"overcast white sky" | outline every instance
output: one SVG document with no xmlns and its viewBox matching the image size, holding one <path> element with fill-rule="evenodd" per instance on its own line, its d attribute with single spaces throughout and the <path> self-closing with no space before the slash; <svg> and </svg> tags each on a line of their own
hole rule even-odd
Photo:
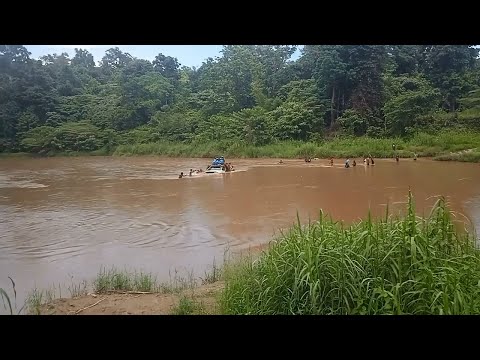
<svg viewBox="0 0 480 360">
<path fill-rule="evenodd" d="M 74 54 L 74 48 L 80 48 L 85 49 L 92 53 L 96 62 L 100 61 L 107 49 L 118 46 L 122 51 L 127 52 L 136 57 L 152 61 L 159 53 L 177 58 L 181 65 L 199 67 L 209 57 L 214 58 L 219 55 L 223 45 L 24 45 L 31 53 L 31 57 L 36 59 L 44 55 L 49 54 L 67 52 L 72 58 Z M 292 59 L 296 59 L 301 54 L 298 49 Z"/>
</svg>

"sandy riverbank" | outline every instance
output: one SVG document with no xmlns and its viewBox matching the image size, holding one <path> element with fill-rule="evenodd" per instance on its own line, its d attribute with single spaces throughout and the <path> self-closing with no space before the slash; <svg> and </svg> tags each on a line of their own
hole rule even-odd
<svg viewBox="0 0 480 360">
<path fill-rule="evenodd" d="M 41 311 L 41 315 L 163 315 L 186 314 L 219 314 L 218 299 L 221 291 L 224 287 L 222 280 L 217 282 L 200 286 L 193 289 L 184 290 L 180 292 L 171 294 L 153 293 L 120 292 L 104 294 L 91 294 L 75 298 L 65 298 L 55 299 L 50 303 L 42 306 Z"/>
</svg>

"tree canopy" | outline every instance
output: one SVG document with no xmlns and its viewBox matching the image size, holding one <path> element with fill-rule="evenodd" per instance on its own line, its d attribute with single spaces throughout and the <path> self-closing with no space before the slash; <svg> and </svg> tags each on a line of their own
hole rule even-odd
<svg viewBox="0 0 480 360">
<path fill-rule="evenodd" d="M 166 140 L 182 142 L 228 140 L 260 145 L 282 140 L 315 140 L 334 134 L 361 136 L 408 136 L 419 129 L 434 131 L 441 127 L 466 126 L 480 128 L 480 71 L 477 47 L 465 45 L 306 45 L 297 61 L 290 60 L 297 47 L 286 45 L 225 45 L 219 57 L 206 59 L 199 68 L 182 66 L 176 58 L 159 53 L 152 61 L 137 58 L 116 48 L 108 49 L 97 65 L 88 50 L 76 49 L 72 59 L 67 53 L 46 55 L 35 61 L 23 45 L 0 45 L 0 151 L 20 151 L 43 152 L 53 150 L 89 151 L 124 143 Z"/>
</svg>

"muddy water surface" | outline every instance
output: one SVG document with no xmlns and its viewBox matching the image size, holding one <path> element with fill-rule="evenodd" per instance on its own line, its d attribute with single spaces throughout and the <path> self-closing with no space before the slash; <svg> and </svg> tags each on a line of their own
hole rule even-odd
<svg viewBox="0 0 480 360">
<path fill-rule="evenodd" d="M 229 174 L 208 174 L 177 179 L 180 171 L 188 172 L 189 168 L 204 168 L 209 163 L 209 159 L 168 159 L 152 157 L 115 158 L 111 157 L 85 157 L 81 158 L 18 159 L 0 159 L 0 287 L 11 288 L 7 275 L 15 279 L 20 303 L 33 287 L 45 288 L 57 284 L 64 284 L 64 295 L 68 295 L 67 285 L 86 279 L 92 280 L 102 265 L 133 268 L 157 273 L 160 280 L 167 280 L 174 270 L 193 270 L 199 275 L 216 260 L 220 261 L 226 249 L 241 250 L 267 243 L 275 231 L 293 224 L 298 210 L 302 220 L 315 219 L 321 208 L 335 218 L 352 221 L 364 216 L 370 208 L 374 215 L 383 215 L 387 202 L 392 212 L 403 210 L 409 186 L 415 195 L 418 212 L 428 211 L 438 195 L 446 195 L 452 209 L 468 216 L 475 226 L 480 230 L 480 164 L 434 162 L 426 159 L 412 160 L 377 160 L 374 166 L 345 169 L 339 160 L 332 168 L 325 160 L 315 160 L 308 164 L 300 160 L 287 160 L 280 166 L 274 159 L 251 160 L 226 159 L 236 164 L 236 172 Z"/>
</svg>

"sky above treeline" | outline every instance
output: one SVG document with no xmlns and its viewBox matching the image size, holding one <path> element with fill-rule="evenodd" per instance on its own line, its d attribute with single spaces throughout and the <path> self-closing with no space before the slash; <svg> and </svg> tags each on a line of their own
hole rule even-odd
<svg viewBox="0 0 480 360">
<path fill-rule="evenodd" d="M 153 61 L 159 53 L 169 56 L 176 57 L 182 66 L 195 67 L 200 67 L 205 60 L 210 57 L 214 58 L 221 55 L 222 45 L 24 45 L 31 53 L 31 57 L 37 59 L 45 55 L 54 53 L 59 54 L 66 52 L 72 57 L 75 53 L 74 49 L 79 48 L 87 50 L 93 55 L 96 63 L 101 60 L 108 48 L 118 47 L 121 51 L 130 53 L 134 57 Z M 300 47 L 292 57 L 292 60 L 297 59 L 300 55 Z"/>
</svg>

